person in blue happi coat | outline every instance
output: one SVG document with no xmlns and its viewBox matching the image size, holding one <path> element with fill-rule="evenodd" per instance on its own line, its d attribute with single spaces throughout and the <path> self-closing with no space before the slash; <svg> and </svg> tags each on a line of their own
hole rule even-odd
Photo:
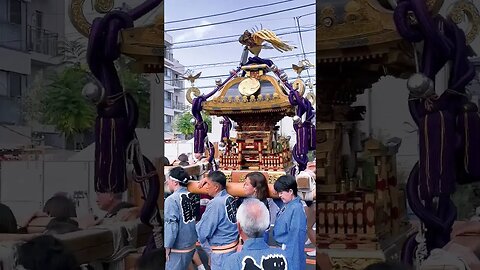
<svg viewBox="0 0 480 270">
<path fill-rule="evenodd" d="M 305 211 L 300 199 L 297 195 L 298 190 L 296 180 L 292 175 L 285 175 L 278 178 L 274 185 L 275 190 L 284 204 L 277 216 L 273 231 L 273 235 L 275 239 L 282 247 L 286 252 L 289 265 L 289 270 L 306 270 L 306 255 L 304 251 L 306 236 L 306 229 L 307 221 Z"/>
<path fill-rule="evenodd" d="M 239 206 L 236 217 L 239 233 L 244 242 L 241 252 L 235 253 L 229 256 L 224 262 L 223 269 L 236 270 L 285 270 L 290 269 L 289 262 L 287 261 L 286 252 L 279 248 L 272 248 L 267 245 L 263 238 L 264 233 L 269 227 L 270 219 L 269 212 L 264 203 L 257 199 L 253 198 L 248 198 Z"/>
<path fill-rule="evenodd" d="M 165 201 L 164 242 L 166 257 L 166 269 L 173 270 L 183 270 L 187 269 L 193 257 L 195 251 L 197 236 L 195 225 L 195 205 L 192 200 L 193 194 L 187 191 L 186 186 L 189 180 L 189 176 L 182 167 L 176 167 L 170 170 L 166 183 L 168 188 L 172 193 Z"/>
<path fill-rule="evenodd" d="M 226 176 L 220 171 L 211 171 L 208 176 L 199 183 L 199 187 L 206 185 L 209 196 L 214 197 L 208 203 L 200 221 L 197 223 L 196 228 L 199 241 L 210 257 L 210 266 L 212 270 L 218 270 L 222 269 L 222 263 L 227 256 L 235 252 L 239 243 L 236 216 L 237 208 L 235 199 L 226 192 Z"/>
</svg>

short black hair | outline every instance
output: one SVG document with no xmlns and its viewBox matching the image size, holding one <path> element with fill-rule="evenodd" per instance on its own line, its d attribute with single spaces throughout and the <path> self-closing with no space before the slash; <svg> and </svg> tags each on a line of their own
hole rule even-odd
<svg viewBox="0 0 480 270">
<path fill-rule="evenodd" d="M 43 211 L 47 214 L 52 217 L 58 217 L 62 218 L 75 217 L 77 216 L 76 211 L 76 206 L 74 202 L 69 198 L 63 195 L 56 195 L 47 200 L 43 209 Z"/>
<path fill-rule="evenodd" d="M 172 178 L 178 179 L 181 186 L 187 186 L 188 180 L 189 180 L 189 176 L 185 169 L 181 167 L 173 167 L 169 172 L 169 176 L 174 177 Z"/>
<path fill-rule="evenodd" d="M 226 177 L 224 173 L 220 171 L 212 171 L 208 173 L 208 178 L 214 182 L 215 182 L 221 185 L 224 190 L 226 187 Z"/>
<path fill-rule="evenodd" d="M 185 161 L 182 161 L 178 164 L 181 166 L 186 166 L 191 165 L 189 163 Z"/>
<path fill-rule="evenodd" d="M 17 233 L 17 222 L 15 217 L 11 209 L 7 205 L 0 203 L 0 233 Z"/>
<path fill-rule="evenodd" d="M 157 249 L 141 256 L 137 261 L 137 269 L 140 270 L 165 270 L 165 265 L 166 259 L 165 248 L 161 247 Z"/>
<path fill-rule="evenodd" d="M 166 166 L 170 166 L 170 162 L 168 158 L 164 156 L 161 158 L 161 160 L 163 165 Z"/>
<path fill-rule="evenodd" d="M 18 251 L 19 264 L 23 266 L 25 269 L 34 270 L 40 270 L 44 269 L 55 270 L 79 270 L 80 268 L 73 254 L 66 249 L 62 242 L 50 235 L 41 235 L 21 245 Z"/>
<path fill-rule="evenodd" d="M 296 197 L 297 195 L 298 188 L 297 185 L 296 178 L 290 175 L 284 175 L 280 177 L 279 177 L 274 184 L 274 187 L 275 191 L 279 192 L 293 190 L 293 193 Z"/>
<path fill-rule="evenodd" d="M 183 153 L 179 155 L 178 158 L 179 161 L 188 162 L 188 156 L 185 154 Z"/>
<path fill-rule="evenodd" d="M 80 230 L 78 222 L 72 219 L 68 218 L 61 217 L 58 217 L 54 218 L 47 224 L 46 229 L 46 233 L 49 234 L 63 234 Z"/>
</svg>

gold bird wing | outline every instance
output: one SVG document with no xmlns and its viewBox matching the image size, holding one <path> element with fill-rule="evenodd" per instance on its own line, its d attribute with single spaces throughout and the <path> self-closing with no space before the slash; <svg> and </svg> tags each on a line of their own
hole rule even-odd
<svg viewBox="0 0 480 270">
<path fill-rule="evenodd" d="M 297 47 L 288 44 L 280 39 L 273 31 L 267 29 L 263 29 L 253 33 L 252 35 L 254 42 L 258 45 L 262 45 L 263 41 L 265 41 L 271 44 L 276 49 L 281 52 L 291 51 L 292 50 Z"/>
</svg>

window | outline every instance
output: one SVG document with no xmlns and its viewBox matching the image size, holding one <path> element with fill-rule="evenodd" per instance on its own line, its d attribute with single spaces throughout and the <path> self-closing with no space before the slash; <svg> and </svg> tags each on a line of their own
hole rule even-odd
<svg viewBox="0 0 480 270">
<path fill-rule="evenodd" d="M 165 58 L 166 58 L 171 61 L 173 61 L 173 59 L 172 46 L 170 45 L 166 45 L 165 48 Z"/>
<path fill-rule="evenodd" d="M 172 123 L 173 117 L 169 115 L 164 115 L 164 119 L 165 123 L 170 124 Z"/>
<path fill-rule="evenodd" d="M 0 71 L 0 96 L 5 96 L 9 95 L 8 86 L 8 73 L 4 71 Z"/>
<path fill-rule="evenodd" d="M 23 76 L 21 74 L 13 72 L 0 71 L 0 96 L 15 97 L 20 97 L 22 94 L 22 80 Z"/>
<path fill-rule="evenodd" d="M 168 68 L 165 68 L 165 74 L 168 79 L 171 79 L 172 77 L 172 70 Z"/>
<path fill-rule="evenodd" d="M 20 0 L 19 0 L 10 0 L 10 5 L 9 12 L 10 10 L 9 22 L 12 23 L 17 24 L 21 24 L 22 22 L 21 2 Z"/>
<path fill-rule="evenodd" d="M 21 97 L 22 93 L 22 78 L 21 74 L 16 73 L 12 72 L 9 72 L 9 83 L 10 97 Z"/>
<path fill-rule="evenodd" d="M 36 10 L 34 14 L 34 21 L 35 19 L 34 23 L 33 23 L 36 28 L 41 29 L 43 28 L 43 13 L 40 11 Z"/>
<path fill-rule="evenodd" d="M 8 21 L 8 1 L 0 1 L 0 22 L 4 22 Z"/>
<path fill-rule="evenodd" d="M 169 92 L 165 92 L 164 101 L 164 106 L 168 108 L 172 108 L 172 103 L 173 93 Z"/>
</svg>

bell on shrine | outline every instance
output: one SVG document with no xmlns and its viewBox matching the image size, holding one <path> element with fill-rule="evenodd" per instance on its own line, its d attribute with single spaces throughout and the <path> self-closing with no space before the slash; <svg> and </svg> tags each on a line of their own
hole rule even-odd
<svg viewBox="0 0 480 270">
<path fill-rule="evenodd" d="M 98 84 L 93 82 L 89 82 L 83 87 L 82 91 L 82 95 L 90 101 L 96 104 L 101 103 L 104 99 L 105 95 L 105 91 L 103 87 L 102 87 Z"/>
<path fill-rule="evenodd" d="M 407 87 L 410 92 L 411 95 L 418 98 L 425 98 L 435 94 L 434 86 L 434 82 L 430 78 L 423 74 L 419 73 L 415 73 L 408 79 L 407 83 Z"/>
</svg>

